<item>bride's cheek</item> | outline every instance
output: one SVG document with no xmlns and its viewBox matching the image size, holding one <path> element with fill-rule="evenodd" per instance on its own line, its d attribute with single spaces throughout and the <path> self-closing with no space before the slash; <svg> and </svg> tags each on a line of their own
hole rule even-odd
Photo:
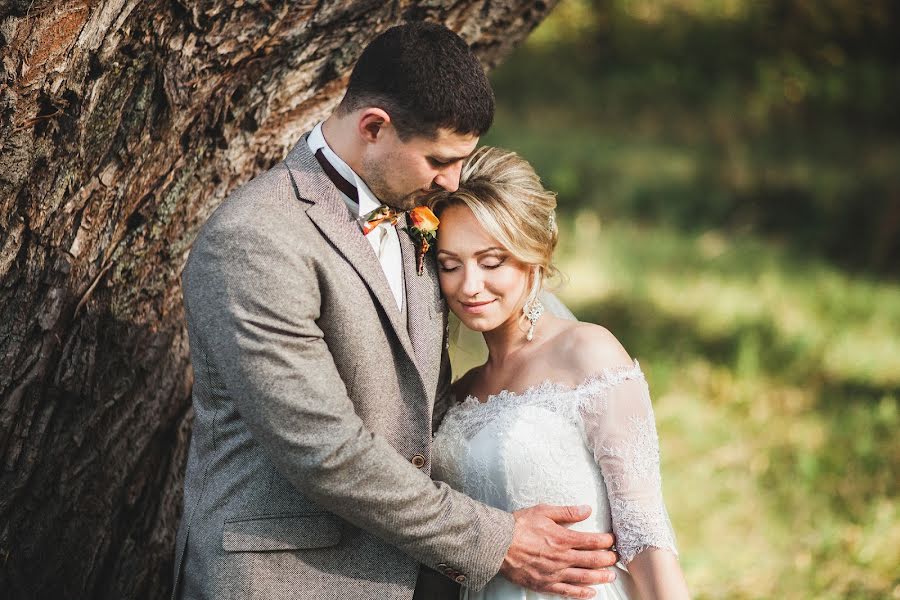
<svg viewBox="0 0 900 600">
<path fill-rule="evenodd" d="M 445 296 L 449 296 L 452 292 L 453 284 L 452 272 L 444 271 L 443 268 L 439 268 L 438 277 L 439 286 L 442 292 Z"/>
</svg>

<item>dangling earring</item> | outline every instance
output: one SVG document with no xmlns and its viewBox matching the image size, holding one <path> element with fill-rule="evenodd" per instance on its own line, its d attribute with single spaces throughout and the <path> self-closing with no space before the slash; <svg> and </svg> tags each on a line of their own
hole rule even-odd
<svg viewBox="0 0 900 600">
<path fill-rule="evenodd" d="M 543 314 L 544 310 L 544 306 L 536 296 L 534 299 L 525 303 L 523 307 L 523 312 L 530 323 L 530 324 L 526 337 L 527 342 L 533 340 L 535 324 Z"/>
</svg>

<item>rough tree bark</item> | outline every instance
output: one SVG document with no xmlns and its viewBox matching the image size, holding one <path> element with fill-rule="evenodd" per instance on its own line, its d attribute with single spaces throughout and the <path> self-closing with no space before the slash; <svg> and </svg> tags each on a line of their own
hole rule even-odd
<svg viewBox="0 0 900 600">
<path fill-rule="evenodd" d="M 375 34 L 403 20 L 428 19 L 445 23 L 469 41 L 487 66 L 493 66 L 544 17 L 556 0 L 364 1 L 347 2 L 263 0 L 0 0 L 0 431 L 0 590 L 10 598 L 164 598 L 169 588 L 174 533 L 180 513 L 182 477 L 191 418 L 189 394 L 191 379 L 178 278 L 197 228 L 231 189 L 280 160 L 299 135 L 337 103 L 358 52 Z"/>
</svg>

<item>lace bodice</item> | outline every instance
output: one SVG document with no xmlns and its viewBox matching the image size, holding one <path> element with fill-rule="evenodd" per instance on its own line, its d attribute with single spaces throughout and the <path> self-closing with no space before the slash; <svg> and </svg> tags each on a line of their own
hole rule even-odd
<svg viewBox="0 0 900 600">
<path fill-rule="evenodd" d="M 594 510 L 590 518 L 571 527 L 584 531 L 614 531 L 621 560 L 626 565 L 644 548 L 655 547 L 676 552 L 674 536 L 662 498 L 657 435 L 648 388 L 637 360 L 632 366 L 603 371 L 573 388 L 548 381 L 519 394 L 506 391 L 488 397 L 483 403 L 471 396 L 449 409 L 433 443 L 433 477 L 488 504 L 511 512 L 537 504 L 590 504 Z"/>
</svg>

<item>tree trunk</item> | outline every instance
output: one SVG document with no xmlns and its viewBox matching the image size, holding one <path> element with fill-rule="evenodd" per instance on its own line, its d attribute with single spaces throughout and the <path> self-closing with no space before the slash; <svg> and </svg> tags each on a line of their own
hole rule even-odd
<svg viewBox="0 0 900 600">
<path fill-rule="evenodd" d="M 488 66 L 494 65 L 542 19 L 556 1 L 509 0 L 309 2 L 277 0 L 0 0 L 0 295 L 0 589 L 7 598 L 163 598 L 169 593 L 174 534 L 180 516 L 183 471 L 191 422 L 190 391 L 192 381 L 178 278 L 198 227 L 230 190 L 279 161 L 300 134 L 330 111 L 341 96 L 353 63 L 366 43 L 380 31 L 405 20 L 429 19 L 444 23 L 462 34 Z"/>
</svg>

